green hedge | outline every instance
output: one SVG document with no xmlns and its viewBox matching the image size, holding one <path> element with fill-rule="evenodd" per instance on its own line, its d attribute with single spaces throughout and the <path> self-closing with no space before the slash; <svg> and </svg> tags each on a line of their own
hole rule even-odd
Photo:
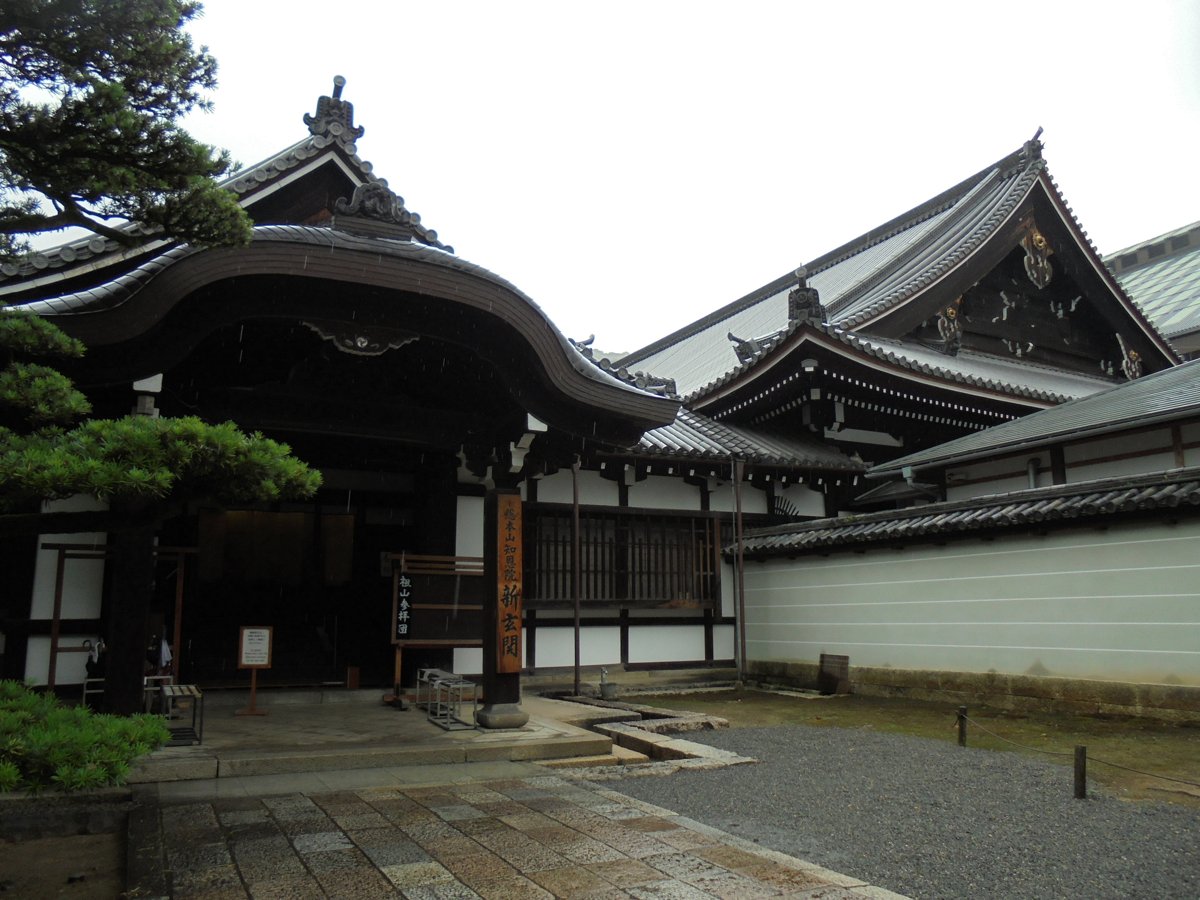
<svg viewBox="0 0 1200 900">
<path fill-rule="evenodd" d="M 63 705 L 54 694 L 37 692 L 19 681 L 0 681 L 0 792 L 19 790 L 39 791 L 48 788 L 71 792 L 122 784 L 128 778 L 130 763 L 136 758 L 162 746 L 171 738 L 163 718 L 152 715 L 136 715 L 128 718 L 95 713 L 84 707 Z"/>
</svg>

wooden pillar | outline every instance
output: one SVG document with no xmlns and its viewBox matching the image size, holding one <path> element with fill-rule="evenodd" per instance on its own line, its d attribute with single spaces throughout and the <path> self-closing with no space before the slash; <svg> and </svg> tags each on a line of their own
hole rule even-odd
<svg viewBox="0 0 1200 900">
<path fill-rule="evenodd" d="M 484 554 L 485 592 L 483 623 L 483 706 L 476 715 L 477 723 L 484 728 L 520 728 L 528 722 L 528 715 L 520 707 L 521 633 L 521 612 L 523 600 L 523 542 L 520 492 L 513 489 L 495 489 L 486 494 L 484 508 L 485 530 Z"/>
</svg>

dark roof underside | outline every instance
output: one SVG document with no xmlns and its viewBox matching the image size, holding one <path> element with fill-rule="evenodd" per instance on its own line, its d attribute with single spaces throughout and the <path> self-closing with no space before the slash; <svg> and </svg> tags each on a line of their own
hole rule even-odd
<svg viewBox="0 0 1200 900">
<path fill-rule="evenodd" d="M 873 476 L 898 472 L 905 467 L 921 468 L 965 462 L 971 459 L 1014 452 L 1047 443 L 1134 428 L 1200 414 L 1200 359 L 1140 378 L 1091 396 L 1085 397 L 1002 424 L 881 465 L 872 470 Z"/>
</svg>

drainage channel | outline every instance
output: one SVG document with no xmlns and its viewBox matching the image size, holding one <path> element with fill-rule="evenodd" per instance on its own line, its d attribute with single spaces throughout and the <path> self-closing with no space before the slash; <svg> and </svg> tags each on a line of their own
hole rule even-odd
<svg viewBox="0 0 1200 900">
<path fill-rule="evenodd" d="M 578 723 L 583 727 L 610 738 L 614 746 L 626 752 L 617 758 L 618 765 L 572 766 L 571 776 L 591 781 L 614 780 L 632 776 L 666 775 L 683 770 L 704 770 L 757 762 L 758 760 L 682 738 L 678 734 L 729 727 L 727 720 L 694 712 L 669 710 L 632 703 L 568 694 L 544 694 L 560 701 L 572 702 L 594 708 L 597 713 Z"/>
</svg>

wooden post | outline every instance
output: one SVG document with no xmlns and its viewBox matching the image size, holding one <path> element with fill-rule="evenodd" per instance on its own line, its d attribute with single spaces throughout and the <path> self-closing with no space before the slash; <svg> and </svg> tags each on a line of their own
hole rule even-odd
<svg viewBox="0 0 1200 900">
<path fill-rule="evenodd" d="M 53 692 L 56 685 L 56 673 L 59 649 L 64 574 L 66 551 L 64 547 L 59 547 L 57 551 L 56 580 L 52 614 L 50 651 L 47 684 L 48 689 Z"/>
<path fill-rule="evenodd" d="M 238 668 L 249 668 L 251 673 L 250 698 L 248 708 L 235 711 L 237 716 L 255 716 L 267 715 L 267 710 L 258 709 L 256 705 L 257 677 L 258 668 L 271 668 L 272 660 L 273 626 L 241 626 L 239 637 Z"/>
<path fill-rule="evenodd" d="M 581 692 L 581 679 L 580 675 L 581 659 L 580 631 L 581 625 L 581 597 L 580 550 L 579 489 L 578 480 L 580 464 L 578 455 L 572 465 L 573 504 L 572 509 L 572 547 L 571 554 L 572 576 L 572 591 L 574 614 L 574 695 L 579 696 Z"/>
<path fill-rule="evenodd" d="M 733 469 L 735 508 L 736 573 L 736 609 L 738 658 L 738 686 L 740 690 L 747 671 L 747 663 L 745 606 L 744 561 L 744 547 L 742 501 L 742 490 L 743 462 L 735 458 L 732 465 Z"/>
<path fill-rule="evenodd" d="M 250 695 L 249 702 L 247 707 L 236 711 L 235 715 L 242 716 L 252 716 L 267 715 L 267 710 L 261 710 L 257 708 L 256 703 L 257 679 L 257 668 L 252 668 L 251 672 Z"/>
<path fill-rule="evenodd" d="M 172 674 L 176 684 L 180 683 L 182 644 L 182 622 L 186 565 L 186 556 L 181 549 L 178 556 L 178 563 L 176 573 L 176 585 L 175 608 L 173 632 L 173 641 Z"/>
<path fill-rule="evenodd" d="M 1076 746 L 1074 749 L 1074 795 L 1075 799 L 1087 799 L 1086 773 L 1086 746 Z"/>
<path fill-rule="evenodd" d="M 959 746 L 963 747 L 967 746 L 967 706 L 959 706 L 957 715 L 958 741 Z"/>
<path fill-rule="evenodd" d="M 476 723 L 485 728 L 520 728 L 528 722 L 529 716 L 520 706 L 521 638 L 521 616 L 523 589 L 523 538 L 521 520 L 521 501 L 519 492 L 511 489 L 495 489 L 485 495 L 485 597 L 483 616 L 483 682 L 484 706 L 476 714 Z"/>
</svg>

